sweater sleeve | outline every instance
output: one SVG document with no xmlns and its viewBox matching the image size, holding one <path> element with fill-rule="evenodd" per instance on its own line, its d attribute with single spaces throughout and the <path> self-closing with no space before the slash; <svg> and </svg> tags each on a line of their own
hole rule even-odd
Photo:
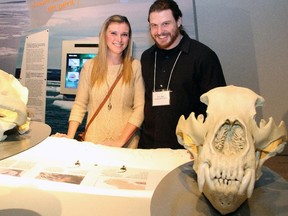
<svg viewBox="0 0 288 216">
<path fill-rule="evenodd" d="M 73 105 L 71 111 L 69 118 L 69 122 L 73 120 L 78 122 L 81 124 L 85 115 L 87 111 L 89 100 L 89 91 L 91 71 L 93 66 L 93 60 L 88 60 L 84 65 L 80 73 L 80 77 L 77 91 L 75 100 Z"/>
<path fill-rule="evenodd" d="M 142 77 L 141 66 L 140 61 L 135 59 L 132 64 L 133 72 L 134 77 L 133 78 L 134 93 L 133 106 L 133 112 L 131 116 L 130 117 L 128 122 L 138 127 L 140 127 L 143 121 L 144 117 L 144 82 Z"/>
</svg>

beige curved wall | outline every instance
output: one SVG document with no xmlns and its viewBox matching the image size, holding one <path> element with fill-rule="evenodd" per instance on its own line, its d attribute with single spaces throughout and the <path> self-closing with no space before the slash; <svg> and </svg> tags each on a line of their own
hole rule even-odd
<svg viewBox="0 0 288 216">
<path fill-rule="evenodd" d="M 238 85 L 250 88 L 265 98 L 266 102 L 264 107 L 258 111 L 266 121 L 270 116 L 274 118 L 277 124 L 282 120 L 288 125 L 288 37 L 288 1 L 258 0 L 251 1 L 245 0 L 233 0 L 229 1 L 225 0 L 195 0 L 197 16 L 197 27 L 198 39 L 213 48 L 217 53 L 222 64 L 226 79 L 229 84 Z"/>
</svg>

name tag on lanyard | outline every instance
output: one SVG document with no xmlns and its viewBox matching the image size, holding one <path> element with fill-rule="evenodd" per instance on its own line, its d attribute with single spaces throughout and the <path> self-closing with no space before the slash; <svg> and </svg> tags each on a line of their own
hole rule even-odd
<svg viewBox="0 0 288 216">
<path fill-rule="evenodd" d="M 164 91 L 156 91 L 152 92 L 152 106 L 163 106 L 170 105 L 170 93 L 171 91 L 166 90 Z"/>
<path fill-rule="evenodd" d="M 171 78 L 176 64 L 182 52 L 182 50 L 181 49 L 175 61 L 171 70 L 167 86 L 167 90 L 161 91 L 155 91 L 156 75 L 156 68 L 157 52 L 155 52 L 154 70 L 154 90 L 152 93 L 152 106 L 163 106 L 170 105 L 170 94 L 171 90 L 168 90 L 170 85 Z"/>
</svg>

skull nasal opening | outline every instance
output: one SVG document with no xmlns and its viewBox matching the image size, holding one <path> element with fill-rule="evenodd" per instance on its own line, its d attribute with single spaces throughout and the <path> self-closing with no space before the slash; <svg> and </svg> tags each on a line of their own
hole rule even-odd
<svg viewBox="0 0 288 216">
<path fill-rule="evenodd" d="M 214 139 L 212 144 L 215 151 L 220 153 L 232 155 L 230 154 L 237 154 L 240 152 L 242 152 L 247 145 L 246 137 L 246 133 L 244 128 L 242 124 L 237 120 L 231 122 L 228 118 L 219 128 L 214 137 Z"/>
</svg>

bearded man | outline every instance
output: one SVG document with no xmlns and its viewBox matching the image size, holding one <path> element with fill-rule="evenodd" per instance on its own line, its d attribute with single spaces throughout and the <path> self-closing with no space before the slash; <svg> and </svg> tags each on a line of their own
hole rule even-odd
<svg viewBox="0 0 288 216">
<path fill-rule="evenodd" d="M 196 116 L 202 113 L 205 117 L 206 105 L 200 102 L 200 96 L 213 88 L 226 85 L 225 80 L 220 62 L 215 52 L 205 45 L 189 37 L 182 26 L 182 13 L 175 1 L 171 0 L 156 0 L 149 9 L 148 20 L 150 28 L 150 34 L 155 43 L 141 55 L 142 73 L 145 84 L 145 96 L 144 119 L 138 148 L 142 148 L 146 149 L 153 148 L 169 148 L 174 149 L 183 148 L 178 142 L 175 132 L 178 121 L 181 115 L 184 115 L 186 119 L 193 111 Z"/>
</svg>

